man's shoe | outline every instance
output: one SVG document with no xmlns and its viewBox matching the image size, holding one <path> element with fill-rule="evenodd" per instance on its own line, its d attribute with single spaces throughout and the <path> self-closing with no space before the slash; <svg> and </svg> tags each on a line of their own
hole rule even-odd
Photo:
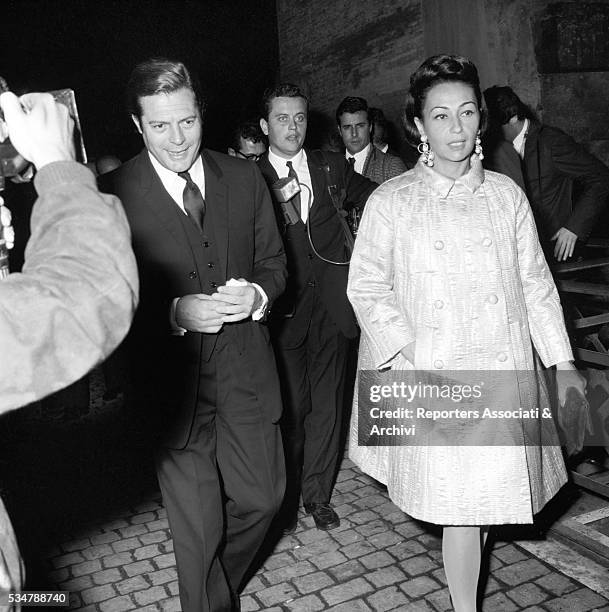
<svg viewBox="0 0 609 612">
<path fill-rule="evenodd" d="M 284 522 L 282 528 L 282 534 L 285 536 L 291 535 L 297 530 L 298 526 L 298 517 L 296 513 L 292 517 Z"/>
<path fill-rule="evenodd" d="M 304 504 L 305 511 L 313 516 L 317 528 L 321 530 L 328 531 L 336 528 L 340 526 L 340 520 L 330 503 L 326 503 L 312 502 L 314 503 Z"/>
</svg>

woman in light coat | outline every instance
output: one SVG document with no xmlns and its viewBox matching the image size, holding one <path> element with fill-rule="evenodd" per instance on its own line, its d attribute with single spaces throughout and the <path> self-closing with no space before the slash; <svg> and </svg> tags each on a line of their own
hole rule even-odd
<svg viewBox="0 0 609 612">
<path fill-rule="evenodd" d="M 514 385 L 507 394 L 487 394 L 487 400 L 507 403 L 510 409 L 544 410 L 550 408 L 542 368 L 556 367 L 560 403 L 570 385 L 584 391 L 584 380 L 575 369 L 557 292 L 540 247 L 531 211 L 524 193 L 506 176 L 482 170 L 480 136 L 482 112 L 480 87 L 476 67 L 463 57 L 444 55 L 428 58 L 412 76 L 406 106 L 406 125 L 420 144 L 421 159 L 413 169 L 381 185 L 369 199 L 360 226 L 350 268 L 348 293 L 362 330 L 359 361 L 360 382 L 352 417 L 350 458 L 367 473 L 387 485 L 390 498 L 412 517 L 444 526 L 443 557 L 451 597 L 456 611 L 475 612 L 481 555 L 489 525 L 508 523 L 532 523 L 533 517 L 567 480 L 559 446 L 512 441 L 497 445 L 438 445 L 423 437 L 392 446 L 357 445 L 370 421 L 358 405 L 364 371 L 389 372 L 395 377 L 413 370 L 450 374 L 476 371 L 491 384 L 511 371 Z M 511 420 L 511 433 L 529 428 L 529 424 Z M 501 423 L 489 420 L 484 426 L 500 427 Z"/>
</svg>

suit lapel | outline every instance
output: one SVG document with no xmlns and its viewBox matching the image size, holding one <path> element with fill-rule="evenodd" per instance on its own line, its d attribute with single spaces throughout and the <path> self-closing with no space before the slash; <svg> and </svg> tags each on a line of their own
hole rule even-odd
<svg viewBox="0 0 609 612">
<path fill-rule="evenodd" d="M 260 170 L 265 178 L 269 186 L 277 181 L 279 177 L 278 176 L 274 168 L 270 162 L 268 158 L 268 153 L 267 151 L 258 163 Z"/>
<path fill-rule="evenodd" d="M 318 162 L 317 164 L 310 151 L 307 151 L 307 162 L 310 175 L 313 194 L 314 197 L 310 212 L 314 211 L 316 203 L 319 203 L 325 197 L 326 185 L 326 179 L 325 172 Z"/>
<path fill-rule="evenodd" d="M 228 268 L 229 224 L 229 187 L 223 179 L 223 174 L 221 169 L 205 149 L 201 154 L 203 162 L 205 178 L 205 195 L 206 205 L 205 224 L 211 223 L 214 233 L 214 237 L 217 245 L 219 261 L 224 278 L 227 278 Z"/>
<path fill-rule="evenodd" d="M 176 204 L 164 187 L 153 167 L 146 149 L 145 148 L 136 160 L 140 170 L 135 174 L 140 176 L 139 184 L 135 191 L 135 196 L 141 199 L 146 209 L 155 215 L 160 223 L 180 246 L 184 246 L 184 237 L 183 228 L 178 215 L 182 213 L 178 209 Z"/>
<path fill-rule="evenodd" d="M 374 145 L 371 144 L 371 145 L 364 163 L 361 174 L 365 176 L 367 175 L 368 168 L 370 163 L 375 159 L 375 149 Z"/>
</svg>

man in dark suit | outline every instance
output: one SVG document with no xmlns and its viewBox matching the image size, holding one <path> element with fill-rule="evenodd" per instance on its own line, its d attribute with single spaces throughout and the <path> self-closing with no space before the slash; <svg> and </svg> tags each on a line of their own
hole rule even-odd
<svg viewBox="0 0 609 612">
<path fill-rule="evenodd" d="M 490 168 L 508 175 L 519 184 L 523 184 L 535 216 L 541 240 L 547 253 L 552 253 L 556 261 L 564 261 L 572 256 L 578 241 L 585 242 L 607 208 L 609 192 L 609 169 L 570 137 L 559 129 L 537 122 L 531 112 L 510 87 L 493 86 L 484 92 L 491 122 L 500 127 L 504 139 L 512 144 L 511 148 L 502 144 L 494 151 L 486 151 Z M 547 246 L 554 241 L 554 248 Z"/>
<path fill-rule="evenodd" d="M 353 164 L 355 171 L 379 184 L 406 171 L 406 167 L 399 157 L 389 152 L 385 153 L 371 143 L 372 129 L 367 101 L 363 98 L 350 96 L 343 99 L 336 110 L 336 120 L 339 132 L 345 146 L 345 155 L 348 161 Z"/>
<path fill-rule="evenodd" d="M 282 429 L 286 451 L 287 489 L 282 515 L 285 532 L 295 530 L 300 491 L 306 511 L 312 515 L 318 528 L 328 530 L 339 526 L 340 521 L 330 502 L 339 453 L 339 441 L 349 343 L 358 333 L 355 317 L 346 296 L 349 255 L 345 247 L 345 233 L 335 206 L 362 208 L 376 184 L 356 173 L 341 154 L 303 149 L 307 125 L 308 100 L 297 86 L 283 83 L 265 93 L 262 130 L 269 138 L 269 150 L 258 163 L 269 185 L 289 176 L 298 180 L 302 191 L 287 203 L 292 207 L 290 221 L 286 221 L 278 201 L 276 206 L 281 222 L 288 261 L 288 282 L 286 292 L 274 307 L 272 333 L 274 337 L 279 370 L 284 388 L 284 413 Z"/>
<path fill-rule="evenodd" d="M 285 287 L 285 256 L 268 190 L 256 165 L 201 148 L 201 101 L 196 81 L 182 63 L 157 58 L 136 66 L 129 80 L 128 93 L 133 121 L 142 135 L 146 149 L 105 178 L 103 185 L 121 197 L 130 223 L 141 282 L 140 305 L 131 334 L 135 386 L 148 420 L 155 418 L 155 430 L 162 434 L 157 451 L 157 471 L 172 534 L 178 569 L 181 605 L 184 612 L 221 612 L 238 609 L 238 594 L 248 569 L 281 502 L 285 486 L 284 462 L 278 421 L 281 414 L 279 383 L 267 328 L 259 322 L 267 306 Z"/>
</svg>

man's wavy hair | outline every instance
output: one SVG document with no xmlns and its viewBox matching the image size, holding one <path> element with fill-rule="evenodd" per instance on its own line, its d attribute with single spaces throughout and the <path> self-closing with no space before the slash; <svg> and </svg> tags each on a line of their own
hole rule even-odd
<svg viewBox="0 0 609 612">
<path fill-rule="evenodd" d="M 470 60 L 458 55 L 440 54 L 427 58 L 410 77 L 410 87 L 406 96 L 403 123 L 408 141 L 416 147 L 420 141 L 420 134 L 414 121 L 415 117 L 422 118 L 422 111 L 427 95 L 431 88 L 440 83 L 453 82 L 460 82 L 472 87 L 476 98 L 481 117 L 480 130 L 482 134 L 486 125 L 486 114 L 482 105 L 482 96 L 479 79 L 478 72 L 474 64 Z"/>
<path fill-rule="evenodd" d="M 515 116 L 520 120 L 527 118 L 533 120 L 536 118 L 534 113 L 517 95 L 510 86 L 497 86 L 495 85 L 485 90 L 484 95 L 490 122 L 496 125 L 503 125 L 509 122 L 511 118 Z"/>
<path fill-rule="evenodd" d="M 369 109 L 367 102 L 364 98 L 360 97 L 348 96 L 341 101 L 335 113 L 336 123 L 340 128 L 342 114 L 347 113 L 365 112 L 368 121 L 370 122 Z"/>
<path fill-rule="evenodd" d="M 156 95 L 161 93 L 170 94 L 182 89 L 188 89 L 194 93 L 197 105 L 203 115 L 204 105 L 200 85 L 198 80 L 182 62 L 160 57 L 155 57 L 139 63 L 133 70 L 127 84 L 126 94 L 127 108 L 128 112 L 139 119 L 143 115 L 140 101 L 142 97 Z"/>
</svg>

